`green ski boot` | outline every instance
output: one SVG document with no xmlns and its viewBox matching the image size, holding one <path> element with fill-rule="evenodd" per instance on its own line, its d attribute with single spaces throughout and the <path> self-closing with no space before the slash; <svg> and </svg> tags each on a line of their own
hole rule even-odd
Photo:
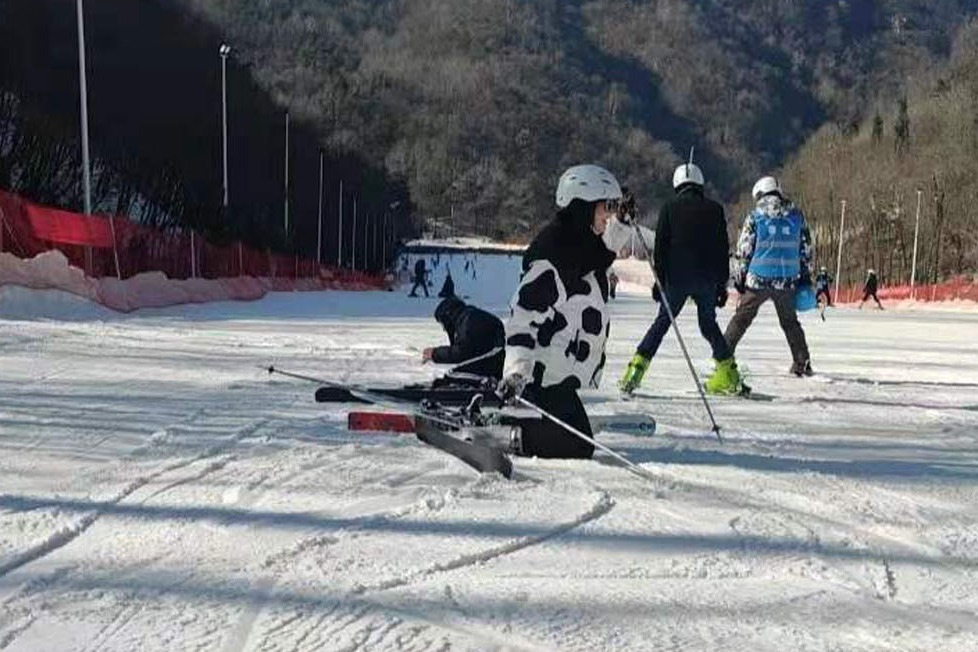
<svg viewBox="0 0 978 652">
<path fill-rule="evenodd" d="M 705 389 L 707 393 L 719 395 L 734 395 L 742 393 L 746 390 L 742 382 L 735 360 L 732 357 L 726 360 L 718 361 L 714 360 L 715 370 L 705 383 Z"/>
<path fill-rule="evenodd" d="M 619 382 L 619 388 L 622 393 L 630 395 L 638 388 L 650 364 L 650 359 L 637 352 L 631 360 L 628 365 L 623 376 Z"/>
</svg>

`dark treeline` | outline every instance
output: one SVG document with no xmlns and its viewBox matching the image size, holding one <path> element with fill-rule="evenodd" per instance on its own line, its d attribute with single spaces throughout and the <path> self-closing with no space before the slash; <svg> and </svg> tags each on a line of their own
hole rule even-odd
<svg viewBox="0 0 978 652">
<path fill-rule="evenodd" d="M 228 61 L 229 149 L 229 211 L 223 210 L 222 173 L 220 32 L 169 3 L 152 0 L 89 0 L 85 5 L 94 212 L 126 215 L 143 223 L 167 229 L 195 228 L 216 242 L 240 239 L 251 245 L 315 257 L 318 220 L 319 144 L 329 142 L 320 126 L 292 117 L 290 133 L 290 234 L 285 234 L 285 109 L 254 81 L 251 69 L 236 62 L 233 52 Z M 0 186 L 33 200 L 76 210 L 83 210 L 75 4 L 64 0 L 0 0 Z M 354 255 L 354 201 L 357 208 L 357 268 L 377 267 L 383 226 L 408 229 L 405 216 L 410 209 L 406 187 L 393 181 L 382 168 L 368 163 L 359 155 L 331 146 L 325 157 L 323 259 L 336 263 L 340 204 L 337 187 L 343 181 L 344 266 L 348 266 Z"/>
</svg>

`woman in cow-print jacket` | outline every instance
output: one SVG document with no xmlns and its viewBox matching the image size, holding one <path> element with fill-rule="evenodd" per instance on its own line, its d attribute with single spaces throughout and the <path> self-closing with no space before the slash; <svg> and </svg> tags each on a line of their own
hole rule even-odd
<svg viewBox="0 0 978 652">
<path fill-rule="evenodd" d="M 597 388 L 605 362 L 605 342 L 610 329 L 606 308 L 609 291 L 607 272 L 616 256 L 601 239 L 611 219 L 613 228 L 625 229 L 613 219 L 621 193 L 618 181 L 606 170 L 592 164 L 571 167 L 561 177 L 557 191 L 558 214 L 535 238 L 524 255 L 520 284 L 511 303 L 512 314 L 506 326 L 506 351 L 504 375 L 499 392 L 506 398 L 520 395 L 590 436 L 593 432 L 577 392 L 580 388 Z M 522 455 L 557 458 L 590 458 L 594 448 L 553 422 L 545 420 L 522 429 Z"/>
</svg>

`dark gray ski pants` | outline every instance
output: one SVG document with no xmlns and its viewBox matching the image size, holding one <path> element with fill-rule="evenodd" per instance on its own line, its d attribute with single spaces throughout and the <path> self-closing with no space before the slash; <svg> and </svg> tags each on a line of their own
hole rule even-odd
<svg viewBox="0 0 978 652">
<path fill-rule="evenodd" d="M 740 297 L 735 314 L 728 325 L 724 336 L 732 352 L 736 350 L 737 345 L 744 335 L 756 316 L 761 306 L 769 299 L 773 301 L 777 312 L 781 328 L 784 332 L 795 363 L 804 363 L 810 359 L 809 352 L 804 332 L 798 319 L 795 307 L 795 289 L 781 290 L 748 290 Z"/>
</svg>

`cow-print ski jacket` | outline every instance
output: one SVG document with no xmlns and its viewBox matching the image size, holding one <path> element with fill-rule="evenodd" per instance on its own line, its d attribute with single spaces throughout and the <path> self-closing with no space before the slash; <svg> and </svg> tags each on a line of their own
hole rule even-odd
<svg viewBox="0 0 978 652">
<path fill-rule="evenodd" d="M 518 373 L 541 387 L 563 386 L 569 389 L 598 386 L 605 363 L 605 345 L 610 329 L 606 308 L 608 297 L 607 271 L 616 257 L 590 228 L 592 209 L 588 204 L 575 200 L 538 234 L 524 256 L 520 284 L 511 302 L 511 316 L 506 325 L 506 350 L 504 376 Z"/>
</svg>

